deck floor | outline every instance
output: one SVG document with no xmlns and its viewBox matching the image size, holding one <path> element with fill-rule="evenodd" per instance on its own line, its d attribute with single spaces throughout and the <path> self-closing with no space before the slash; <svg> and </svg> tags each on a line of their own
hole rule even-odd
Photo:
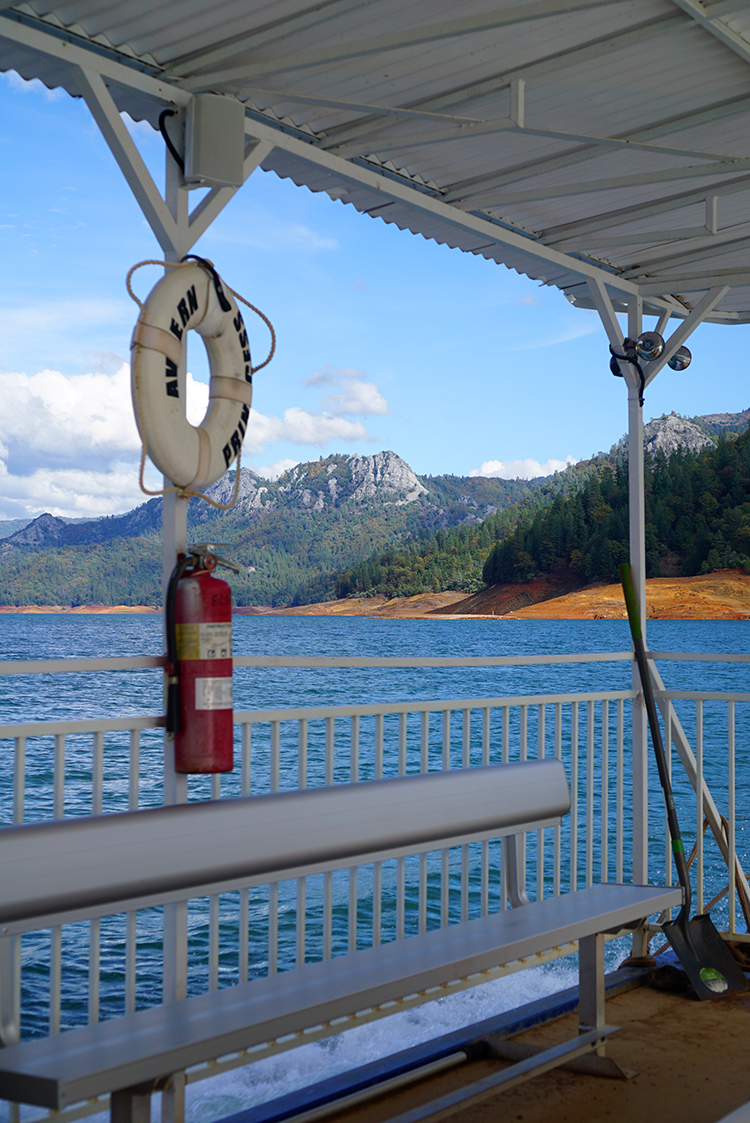
<svg viewBox="0 0 750 1123">
<path fill-rule="evenodd" d="M 610 1120 L 619 1123 L 715 1123 L 750 1098 L 750 994 L 707 1003 L 643 986 L 607 1000 L 607 1023 L 623 1027 L 611 1037 L 606 1052 L 624 1068 L 638 1073 L 627 1081 L 604 1079 L 556 1070 L 470 1106 L 464 1105 L 442 1118 L 471 1123 L 602 1123 Z M 502 1062 L 484 1061 L 466 1065 L 390 1097 L 335 1117 L 337 1123 L 385 1123 L 422 1103 L 497 1070 Z M 514 1040 L 549 1046 L 576 1033 L 576 1017 L 571 1015 L 517 1036 Z"/>
</svg>

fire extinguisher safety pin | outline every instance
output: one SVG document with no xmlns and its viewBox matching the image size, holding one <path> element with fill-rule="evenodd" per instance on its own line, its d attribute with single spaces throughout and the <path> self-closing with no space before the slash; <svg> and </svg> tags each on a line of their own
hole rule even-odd
<svg viewBox="0 0 750 1123">
<path fill-rule="evenodd" d="M 194 556 L 205 562 L 209 557 L 214 559 L 215 565 L 220 565 L 237 573 L 242 573 L 241 568 L 232 562 L 216 553 L 216 546 L 230 546 L 230 543 L 198 543 L 187 548 L 187 555 Z"/>
</svg>

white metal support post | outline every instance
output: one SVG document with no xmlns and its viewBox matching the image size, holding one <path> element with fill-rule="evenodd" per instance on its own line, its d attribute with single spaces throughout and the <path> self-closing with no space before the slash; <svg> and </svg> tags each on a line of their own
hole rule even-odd
<svg viewBox="0 0 750 1123">
<path fill-rule="evenodd" d="M 168 262 L 176 263 L 186 255 L 239 189 L 235 187 L 214 187 L 190 213 L 189 193 L 180 169 L 170 154 L 166 153 L 164 198 L 158 189 L 121 117 L 101 71 L 97 69 L 95 61 L 77 59 L 72 67 L 78 87 L 117 162 Z M 178 903 L 164 906 L 163 949 L 163 1002 L 179 1001 L 187 995 L 187 903 Z M 162 500 L 162 589 L 164 595 L 178 555 L 187 547 L 187 500 L 168 490 Z M 176 804 L 187 801 L 187 776 L 174 771 L 174 737 L 164 735 L 164 804 Z M 162 1096 L 162 1123 L 183 1123 L 185 1112 L 185 1074 L 177 1073 Z M 272 140 L 247 136 L 243 171 L 245 180 L 273 148 Z M 179 368 L 180 399 L 185 404 L 187 367 L 185 356 Z M 178 123 L 183 121 L 185 95 L 177 92 Z M 170 487 L 171 481 L 164 479 L 164 488 Z"/>
<path fill-rule="evenodd" d="M 163 906 L 163 999 L 164 1003 L 182 1000 L 187 996 L 188 934 L 187 902 L 182 901 Z M 189 501 L 180 497 L 173 491 L 167 491 L 162 500 L 162 594 L 164 603 L 171 573 L 180 554 L 187 549 L 187 510 Z M 189 192 L 182 182 L 180 170 L 168 151 L 165 155 L 165 188 L 166 202 L 173 220 L 175 236 L 165 255 L 167 261 L 178 262 L 191 248 L 189 229 Z M 174 734 L 164 733 L 164 804 L 187 803 L 187 775 L 175 772 L 174 749 Z M 174 1075 L 162 1094 L 162 1123 L 183 1123 L 185 1116 L 185 1075 L 181 1072 Z M 184 409 L 186 403 L 187 365 L 186 352 L 184 348 L 178 371 L 178 383 L 180 399 Z M 163 486 L 168 489 L 172 483 L 164 476 Z"/>
</svg>

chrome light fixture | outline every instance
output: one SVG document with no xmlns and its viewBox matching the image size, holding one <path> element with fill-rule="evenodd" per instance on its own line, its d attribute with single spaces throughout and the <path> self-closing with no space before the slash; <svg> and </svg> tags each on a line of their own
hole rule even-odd
<svg viewBox="0 0 750 1123">
<path fill-rule="evenodd" d="M 667 365 L 673 370 L 678 371 L 683 371 L 690 365 L 692 357 L 690 350 L 686 346 L 681 346 L 668 361 Z"/>
<path fill-rule="evenodd" d="M 658 359 L 663 353 L 665 346 L 663 337 L 658 333 L 654 331 L 647 331 L 640 334 L 635 341 L 635 351 L 639 359 L 648 362 Z"/>
</svg>

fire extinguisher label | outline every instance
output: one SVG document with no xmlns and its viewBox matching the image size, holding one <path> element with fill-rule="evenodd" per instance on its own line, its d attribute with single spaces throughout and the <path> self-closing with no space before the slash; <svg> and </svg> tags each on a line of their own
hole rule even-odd
<svg viewBox="0 0 750 1123">
<path fill-rule="evenodd" d="M 196 710 L 220 710 L 232 708 L 232 680 L 229 676 L 220 678 L 195 678 L 195 687 L 196 691 L 195 704 Z"/>
<path fill-rule="evenodd" d="M 223 623 L 189 623 L 176 625 L 178 659 L 181 661 L 232 658 L 231 622 Z"/>
</svg>

